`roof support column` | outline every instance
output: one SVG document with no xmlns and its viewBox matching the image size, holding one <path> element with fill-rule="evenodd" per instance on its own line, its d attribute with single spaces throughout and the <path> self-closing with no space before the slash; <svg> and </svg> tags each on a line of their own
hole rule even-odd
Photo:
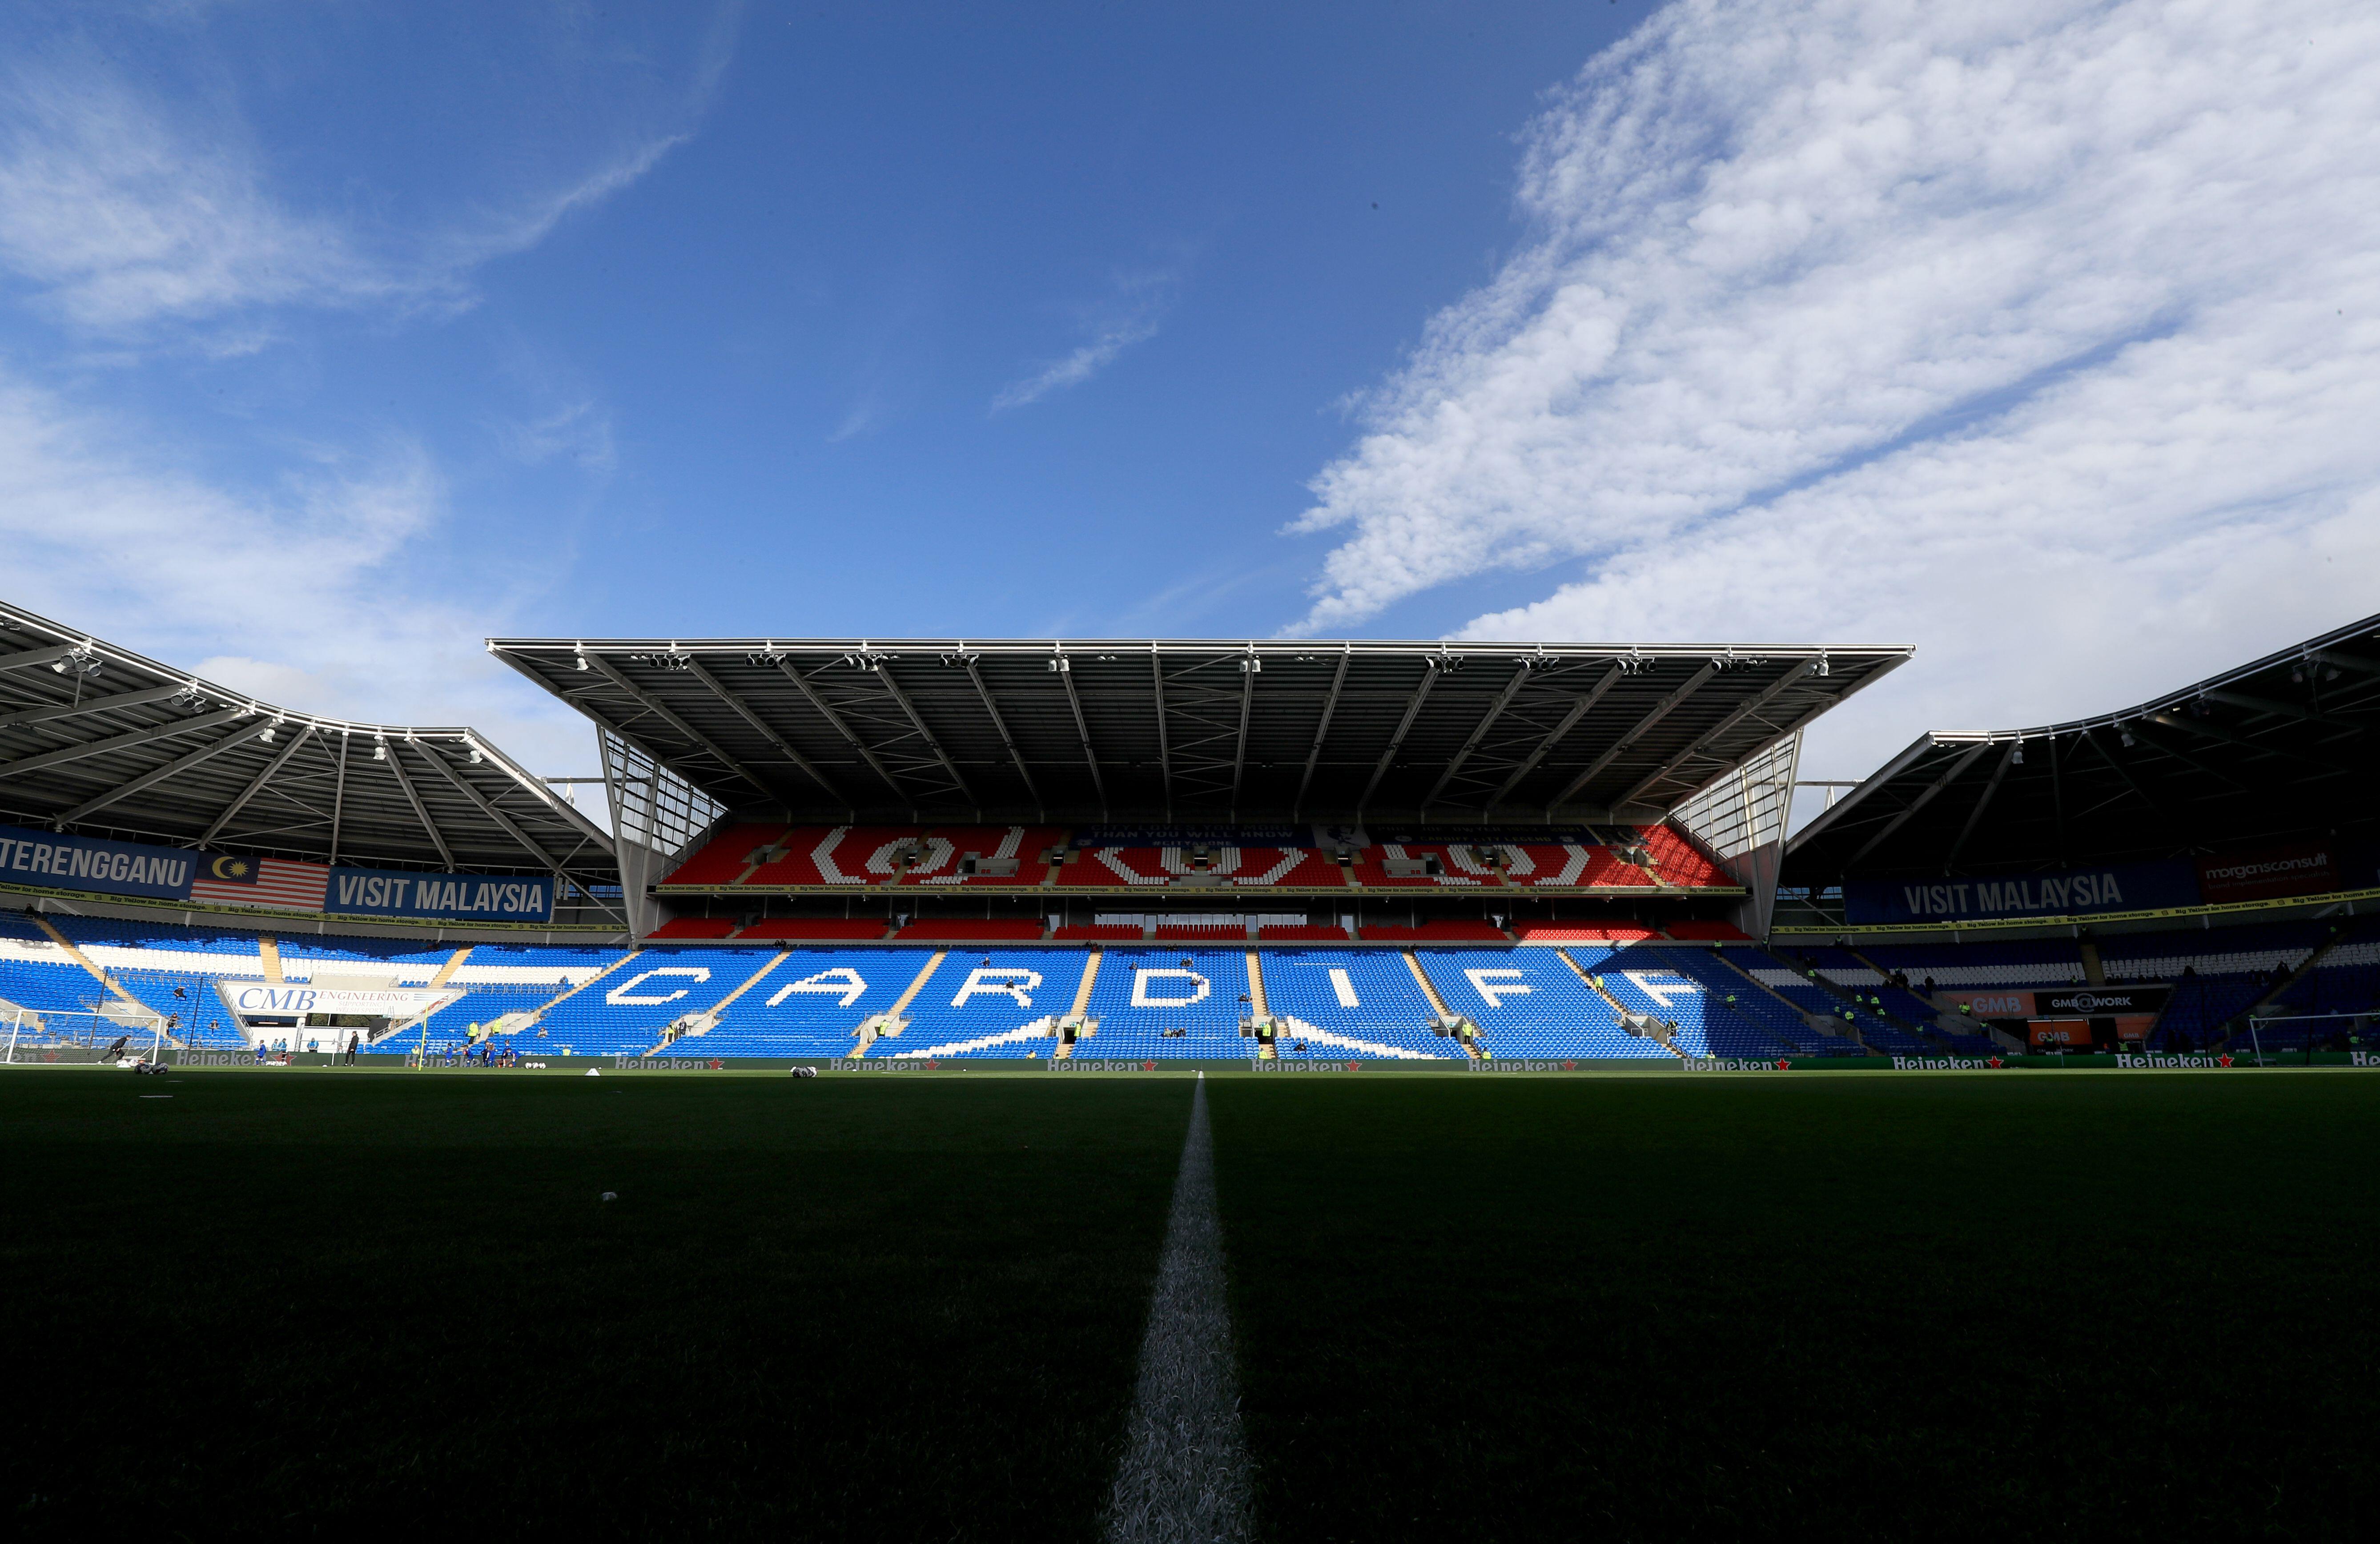
<svg viewBox="0 0 2380 1544">
<path fill-rule="evenodd" d="M 224 828 L 272 779 L 279 773 L 299 748 L 315 735 L 315 726 L 310 724 L 294 736 L 289 745 L 282 749 L 219 814 L 199 839 L 198 846 L 204 847 L 212 843 Z"/>
<path fill-rule="evenodd" d="M 1320 715 L 1292 811 L 1293 821 L 1302 809 L 1303 802 L 1318 762 L 1319 757 L 1347 675 L 1352 657 L 1352 646 L 1342 644 L 1342 651 Z"/>
</svg>

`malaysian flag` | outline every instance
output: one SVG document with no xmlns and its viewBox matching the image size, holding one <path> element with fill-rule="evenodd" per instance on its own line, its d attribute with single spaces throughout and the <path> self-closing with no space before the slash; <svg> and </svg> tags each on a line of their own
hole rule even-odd
<svg viewBox="0 0 2380 1544">
<path fill-rule="evenodd" d="M 225 856 L 202 861 L 190 891 L 191 901 L 213 905 L 270 907 L 320 912 L 323 909 L 330 870 L 322 866 L 268 858 Z"/>
</svg>

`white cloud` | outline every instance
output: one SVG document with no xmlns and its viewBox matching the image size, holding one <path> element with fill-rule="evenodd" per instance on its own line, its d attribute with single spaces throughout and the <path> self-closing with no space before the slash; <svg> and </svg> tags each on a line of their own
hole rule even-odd
<svg viewBox="0 0 2380 1544">
<path fill-rule="evenodd" d="M 1051 393 L 1081 383 L 1110 365 L 1127 348 L 1156 335 L 1179 278 L 1177 273 L 1164 272 L 1122 275 L 1114 282 L 1114 293 L 1090 322 L 1091 337 L 1073 351 L 1003 389 L 990 403 L 994 414 L 1030 404 Z"/>
<path fill-rule="evenodd" d="M 1589 66 L 1527 137 L 1519 196 L 1531 233 L 1494 281 L 1435 318 L 1410 365 L 1369 403 L 1370 432 L 1318 477 L 1303 530 L 1343 529 L 1303 629 L 1346 626 L 1425 589 L 1484 572 L 1585 560 L 1586 575 L 1534 605 L 1477 619 L 1469 635 L 1917 641 L 1919 662 L 1829 725 L 1858 769 L 1928 725 L 2032 723 L 2127 700 L 2373 610 L 2380 541 L 2380 14 L 2345 0 L 1934 6 L 1888 0 L 1681 0 Z"/>
<path fill-rule="evenodd" d="M 335 222 L 293 213 L 266 191 L 254 163 L 219 126 L 214 142 L 201 146 L 156 107 L 102 71 L 83 67 L 39 74 L 20 68 L 6 85 L 7 114 L 0 119 L 0 261 L 40 286 L 64 320 L 108 332 L 157 320 L 210 315 L 234 307 L 291 303 L 345 304 L 417 295 L 445 281 L 445 275 L 404 276 L 359 252 L 348 231 Z"/>
<path fill-rule="evenodd" d="M 8 553 L 8 599 L 47 616 L 279 706 L 390 723 L 472 723 L 540 771 L 563 771 L 591 760 L 584 721 L 543 702 L 485 653 L 480 640 L 502 625 L 504 600 L 467 575 L 437 575 L 431 585 L 407 571 L 410 553 L 435 537 L 447 515 L 445 487 L 419 446 L 394 441 L 361 457 L 327 456 L 273 488 L 234 492 L 191 474 L 115 419 L 69 410 L 48 394 L 0 376 L 0 548 Z"/>
<path fill-rule="evenodd" d="M 585 136 L 572 135 L 565 150 L 506 158 L 553 161 L 544 180 L 455 199 L 425 216 L 373 219 L 310 212 L 274 181 L 237 108 L 222 99 L 172 101 L 67 48 L 65 60 L 21 64 L 0 81 L 0 264 L 33 284 L 53 316 L 85 331 L 121 335 L 165 322 L 198 322 L 276 307 L 454 310 L 474 302 L 469 274 L 491 260 L 535 248 L 569 214 L 597 206 L 639 180 L 693 135 L 687 127 L 650 127 L 650 121 L 689 125 L 703 113 L 733 46 L 738 5 L 714 10 L 686 98 L 630 111 L 595 133 L 591 156 Z M 237 351 L 272 334 L 251 322 L 209 351 Z"/>
</svg>

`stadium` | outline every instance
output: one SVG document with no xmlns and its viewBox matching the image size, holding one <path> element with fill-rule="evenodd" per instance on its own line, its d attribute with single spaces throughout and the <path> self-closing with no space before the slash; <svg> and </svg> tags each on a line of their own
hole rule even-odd
<svg viewBox="0 0 2380 1544">
<path fill-rule="evenodd" d="M 21 1482 L 30 1527 L 301 1531 L 461 1517 L 520 1530 L 950 1537 L 1513 1537 L 1597 1527 L 1642 1536 L 2006 1531 L 2329 1531 L 2369 1487 L 2354 1439 L 2370 1385 L 2269 1319 L 2352 1319 L 2365 1261 L 2327 1230 L 2369 1161 L 2365 1067 L 2380 1068 L 2380 851 L 2370 736 L 2380 715 L 2380 615 L 2092 719 L 1989 732 L 1930 730 L 1860 782 L 1793 814 L 1803 731 L 1913 656 L 1901 645 L 492 638 L 490 653 L 589 722 L 601 780 L 540 777 L 473 729 L 346 722 L 273 706 L 31 613 L 0 605 L 0 989 L 23 1318 L 103 1323 L 30 1356 L 28 1398 L 61 1453 L 125 1447 L 136 1461 Z M 2216 1343 L 2185 1361 L 2138 1349 L 2204 1335 Z"/>
</svg>

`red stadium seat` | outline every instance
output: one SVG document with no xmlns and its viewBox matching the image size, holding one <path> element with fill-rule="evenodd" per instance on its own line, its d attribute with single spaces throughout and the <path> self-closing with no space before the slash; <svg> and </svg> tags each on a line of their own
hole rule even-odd
<svg viewBox="0 0 2380 1544">
<path fill-rule="evenodd" d="M 1292 925 L 1260 928 L 1258 937 L 1260 942 L 1267 945 L 1289 942 L 1349 942 L 1349 931 L 1343 927 L 1332 925 Z"/>
<path fill-rule="evenodd" d="M 1012 887 L 1039 885 L 1048 876 L 1042 854 L 1065 839 L 1066 832 L 1061 827 L 931 827 L 919 833 L 926 851 L 920 860 L 897 881 L 902 884 L 933 887 L 990 886 Z M 967 854 L 976 854 L 984 865 L 975 872 L 966 871 Z M 1012 866 L 1013 871 L 999 874 L 986 869 Z"/>
<path fill-rule="evenodd" d="M 1153 936 L 1160 941 L 1204 942 L 1220 944 L 1243 942 L 1247 937 L 1245 926 L 1234 924 L 1158 924 Z"/>
<path fill-rule="evenodd" d="M 746 883 L 769 886 L 782 885 L 845 888 L 893 884 L 899 877 L 890 857 L 904 842 L 923 840 L 924 829 L 917 827 L 793 827 L 783 839 L 784 856 L 756 869 Z"/>
<path fill-rule="evenodd" d="M 1135 926 L 1109 924 L 1090 924 L 1060 927 L 1051 934 L 1054 940 L 1066 942 L 1126 941 L 1140 941 L 1143 937 L 1143 930 Z"/>
<path fill-rule="evenodd" d="M 1513 930 L 1520 942 L 1536 943 L 1596 942 L 1629 942 L 1654 939 L 1659 935 L 1648 926 L 1630 921 L 1588 922 L 1516 922 Z"/>
<path fill-rule="evenodd" d="M 996 942 L 1038 941 L 1044 936 L 1045 923 L 1032 919 L 930 919 L 913 922 L 894 935 L 894 942 Z"/>
<path fill-rule="evenodd" d="M 890 926 L 883 918 L 770 918 L 753 923 L 735 935 L 739 942 L 775 940 L 795 941 L 876 941 L 883 939 Z"/>
<path fill-rule="evenodd" d="M 681 918 L 671 919 L 647 936 L 654 940 L 715 940 L 725 939 L 735 932 L 737 925 L 733 918 Z"/>
<path fill-rule="evenodd" d="M 1749 936 L 1730 923 L 1712 921 L 1679 921 L 1666 924 L 1664 930 L 1670 938 L 1682 941 L 1711 941 L 1733 942 L 1751 942 Z"/>
<path fill-rule="evenodd" d="M 1361 938 L 1367 942 L 1506 942 L 1511 941 L 1504 932 L 1489 922 L 1444 920 L 1423 923 L 1417 926 L 1367 925 L 1359 930 Z"/>
<path fill-rule="evenodd" d="M 749 865 L 752 855 L 781 839 L 789 828 L 781 824 L 737 823 L 723 827 L 662 881 L 662 887 L 703 885 L 708 886 L 733 884 Z"/>
</svg>

